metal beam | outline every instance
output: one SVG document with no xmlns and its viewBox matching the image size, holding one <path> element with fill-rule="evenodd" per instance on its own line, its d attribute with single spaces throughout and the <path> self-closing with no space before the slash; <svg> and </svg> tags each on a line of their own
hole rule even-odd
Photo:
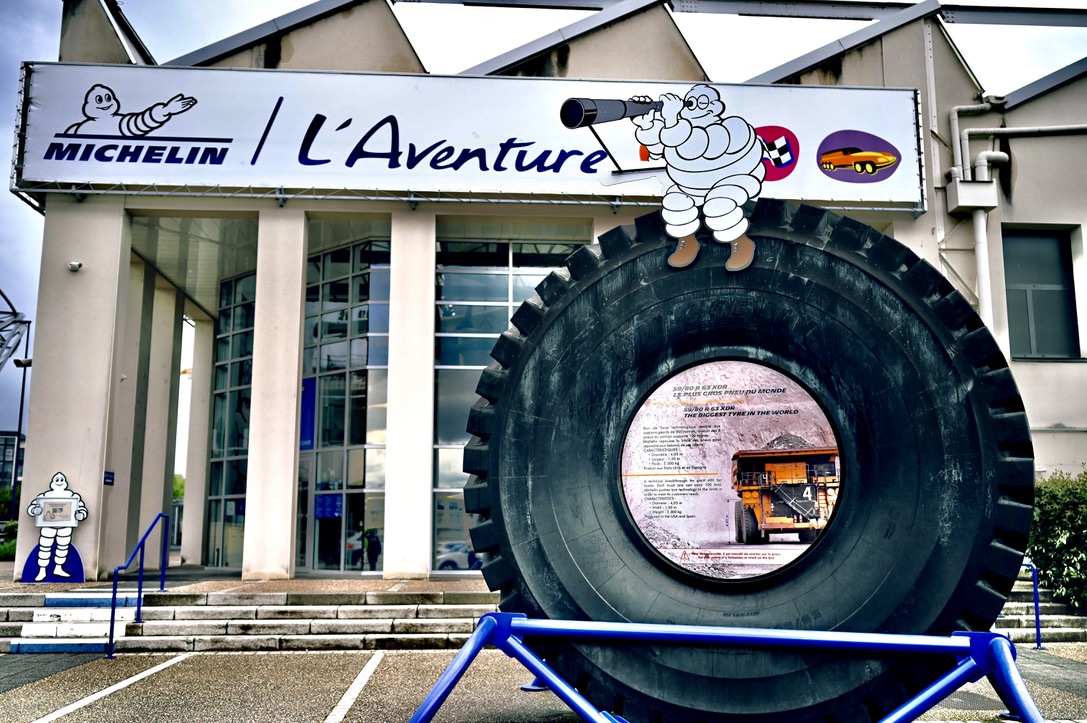
<svg viewBox="0 0 1087 723">
<path fill-rule="evenodd" d="M 756 16 L 869 21 L 882 19 L 915 5 L 911 2 L 882 2 L 838 0 L 670 0 L 675 12 L 694 13 L 712 13 Z M 1087 27 L 1087 7 L 1078 9 L 1050 7 L 995 7 L 943 4 L 941 14 L 948 23 L 1073 27 Z M 601 10 L 622 1 L 617 0 L 395 0 L 401 2 L 425 2 L 474 6 L 584 10 Z"/>
</svg>

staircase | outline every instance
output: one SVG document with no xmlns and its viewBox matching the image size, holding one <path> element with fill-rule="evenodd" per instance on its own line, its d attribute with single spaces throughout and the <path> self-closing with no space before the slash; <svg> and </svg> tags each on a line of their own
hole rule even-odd
<svg viewBox="0 0 1087 723">
<path fill-rule="evenodd" d="M 84 591 L 41 594 L 30 593 L 0 594 L 0 652 L 21 653 L 76 652 L 81 653 L 104 653 L 108 639 L 111 613 L 112 593 Z M 135 619 L 137 597 L 135 592 L 119 593 L 114 636 L 122 635 L 127 622 Z"/>
<path fill-rule="evenodd" d="M 383 590 L 362 592 L 145 592 L 141 623 L 135 622 L 136 593 L 120 592 L 114 641 L 117 652 L 427 649 L 457 649 L 463 644 L 482 615 L 497 610 L 498 594 L 479 590 L 439 590 L 417 591 Z M 104 653 L 108 637 L 111 593 L 77 590 L 63 593 L 0 593 L 0 653 L 97 652 Z M 1028 576 L 1018 581 L 993 629 L 1020 645 L 1034 645 L 1036 640 L 1032 586 Z M 1043 643 L 1087 642 L 1087 617 L 1075 616 L 1067 606 L 1053 602 L 1050 591 L 1039 590 Z"/>
<path fill-rule="evenodd" d="M 497 610 L 497 593 L 466 591 L 320 593 L 191 593 L 186 592 L 145 592 L 141 623 L 135 622 L 135 593 L 127 593 L 119 602 L 115 632 L 115 652 L 259 651 L 292 650 L 455 649 L 461 647 L 482 615 Z M 110 593 L 70 593 L 49 595 L 21 594 L 0 595 L 0 652 L 104 652 L 109 633 Z"/>
<path fill-rule="evenodd" d="M 1036 644 L 1037 636 L 1032 582 L 1029 573 L 1023 571 L 1015 584 L 1007 602 L 994 626 L 994 631 L 1007 636 L 1016 644 Z M 1087 617 L 1077 616 L 1069 606 L 1054 602 L 1051 591 L 1039 587 L 1039 607 L 1042 643 L 1072 642 L 1087 642 Z"/>
</svg>

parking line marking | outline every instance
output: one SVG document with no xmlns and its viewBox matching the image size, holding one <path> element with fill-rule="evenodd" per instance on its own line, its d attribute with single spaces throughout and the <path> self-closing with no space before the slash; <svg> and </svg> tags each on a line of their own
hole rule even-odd
<svg viewBox="0 0 1087 723">
<path fill-rule="evenodd" d="M 345 692 L 341 699 L 325 719 L 324 723 L 341 723 L 344 719 L 372 675 L 377 668 L 384 656 L 384 651 L 378 651 L 369 659 L 363 669 Z"/>
<path fill-rule="evenodd" d="M 73 703 L 46 716 L 37 719 L 32 723 L 51 723 L 59 718 L 82 708 L 113 693 L 152 675 L 195 654 L 190 652 L 180 655 L 151 668 Z"/>
</svg>

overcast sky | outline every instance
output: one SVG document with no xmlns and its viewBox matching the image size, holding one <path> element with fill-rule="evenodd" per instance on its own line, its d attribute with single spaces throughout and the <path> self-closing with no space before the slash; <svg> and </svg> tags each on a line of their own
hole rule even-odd
<svg viewBox="0 0 1087 723">
<path fill-rule="evenodd" d="M 587 16 L 590 12 L 469 7 L 404 1 L 392 7 L 429 73 L 454 74 Z M 741 82 L 863 27 L 866 23 L 737 17 L 733 15 L 675 13 L 675 19 L 710 78 L 718 82 Z M 121 0 L 122 9 L 157 61 L 164 62 L 308 4 L 308 0 Z M 1087 55 L 1087 28 L 1022 28 L 950 24 L 950 32 L 988 93 L 1005 94 Z M 1 0 L 0 5 L 0 136 L 12 140 L 21 60 L 55 61 L 57 53 L 62 0 Z M 11 194 L 0 192 L 0 288 L 29 320 L 35 317 L 42 225 L 41 216 Z M 16 428 L 21 372 L 10 363 L 0 370 L 0 431 Z M 1087 1 L 1053 0 L 1043 6 L 1085 8 Z M 1007 0 L 986 5 L 1038 6 L 1028 0 Z"/>
</svg>

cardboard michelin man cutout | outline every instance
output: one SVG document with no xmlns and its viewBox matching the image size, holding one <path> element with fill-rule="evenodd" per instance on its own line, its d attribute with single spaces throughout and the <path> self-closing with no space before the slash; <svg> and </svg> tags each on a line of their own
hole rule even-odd
<svg viewBox="0 0 1087 723">
<path fill-rule="evenodd" d="M 759 196 L 766 169 L 763 164 L 764 147 L 754 128 L 743 118 L 724 115 L 725 107 L 717 90 L 709 85 L 699 84 L 692 87 L 683 98 L 669 92 L 661 96 L 658 109 L 631 119 L 637 127 L 635 138 L 648 149 L 650 159 L 663 158 L 667 165 L 667 174 L 674 183 L 664 193 L 662 215 L 668 235 L 678 240 L 677 250 L 668 258 L 668 264 L 679 269 L 695 261 L 700 246 L 694 235 L 704 221 L 717 242 L 731 244 L 731 254 L 725 265 L 729 271 L 739 271 L 749 266 L 754 257 L 755 244 L 745 235 L 748 223 L 742 206 Z M 630 99 L 636 102 L 653 103 L 652 98 L 641 96 Z"/>
<path fill-rule="evenodd" d="M 52 478 L 49 489 L 37 495 L 27 509 L 28 514 L 34 517 L 39 531 L 39 542 L 23 568 L 22 582 L 84 582 L 82 561 L 71 543 L 72 533 L 81 521 L 87 518 L 88 513 L 80 495 L 68 489 L 68 480 L 62 472 L 57 472 Z"/>
</svg>

